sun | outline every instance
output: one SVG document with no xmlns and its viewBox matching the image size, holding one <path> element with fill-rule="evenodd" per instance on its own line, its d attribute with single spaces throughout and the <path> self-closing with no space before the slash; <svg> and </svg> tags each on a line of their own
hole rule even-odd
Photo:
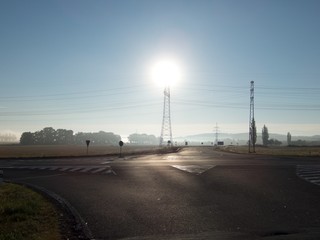
<svg viewBox="0 0 320 240">
<path fill-rule="evenodd" d="M 158 85 L 162 87 L 168 87 L 176 85 L 177 83 L 181 78 L 181 73 L 180 68 L 177 62 L 171 59 L 164 59 L 155 63 L 152 69 L 152 78 L 154 82 Z"/>
</svg>

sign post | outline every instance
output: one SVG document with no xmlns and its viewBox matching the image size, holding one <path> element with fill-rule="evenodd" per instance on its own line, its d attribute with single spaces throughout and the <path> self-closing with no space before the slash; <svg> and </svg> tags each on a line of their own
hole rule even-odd
<svg viewBox="0 0 320 240">
<path fill-rule="evenodd" d="M 3 170 L 0 170 L 0 186 L 3 182 L 3 174 L 4 176 Z"/>
<path fill-rule="evenodd" d="M 123 157 L 122 156 L 122 148 L 124 144 L 123 141 L 120 140 L 119 143 L 120 149 L 120 153 L 119 158 Z"/>
<path fill-rule="evenodd" d="M 87 150 L 87 156 L 88 154 L 88 150 L 90 142 L 90 140 L 86 140 Z"/>
</svg>

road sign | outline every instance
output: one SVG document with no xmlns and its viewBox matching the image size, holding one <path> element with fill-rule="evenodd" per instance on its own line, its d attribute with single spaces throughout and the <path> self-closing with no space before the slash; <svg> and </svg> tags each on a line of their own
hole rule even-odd
<svg viewBox="0 0 320 240">
<path fill-rule="evenodd" d="M 88 155 L 88 150 L 90 142 L 90 140 L 86 140 L 87 149 L 87 153 Z"/>
<path fill-rule="evenodd" d="M 119 143 L 120 148 L 120 152 L 119 156 L 121 159 L 122 155 L 122 146 L 124 145 L 123 141 L 120 140 Z"/>
</svg>

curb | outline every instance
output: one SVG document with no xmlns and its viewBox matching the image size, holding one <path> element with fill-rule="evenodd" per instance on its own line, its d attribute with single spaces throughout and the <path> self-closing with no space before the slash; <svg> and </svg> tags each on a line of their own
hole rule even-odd
<svg viewBox="0 0 320 240">
<path fill-rule="evenodd" d="M 55 193 L 48 190 L 42 187 L 37 186 L 32 184 L 16 181 L 8 180 L 4 180 L 4 182 L 8 183 L 12 183 L 20 185 L 25 186 L 41 194 L 46 196 L 50 199 L 56 202 L 61 207 L 69 214 L 70 214 L 75 222 L 75 225 L 74 230 L 79 233 L 78 235 L 79 239 L 91 240 L 95 240 L 94 239 L 93 235 L 87 224 L 75 208 L 65 199 L 61 197 Z"/>
</svg>

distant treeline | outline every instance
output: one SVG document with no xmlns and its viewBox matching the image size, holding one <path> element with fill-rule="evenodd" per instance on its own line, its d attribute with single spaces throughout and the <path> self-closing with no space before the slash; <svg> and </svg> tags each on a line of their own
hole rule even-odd
<svg viewBox="0 0 320 240">
<path fill-rule="evenodd" d="M 33 132 L 26 132 L 22 133 L 20 140 L 20 144 L 25 145 L 47 145 L 80 144 L 84 144 L 86 140 L 90 140 L 90 144 L 96 144 L 103 145 L 101 144 L 112 145 L 116 145 L 121 139 L 120 135 L 116 135 L 110 132 L 104 132 L 102 131 L 94 133 L 85 133 L 81 132 L 74 134 L 72 130 L 60 129 L 55 130 L 51 127 L 47 127 L 39 131 Z"/>
<path fill-rule="evenodd" d="M 129 135 L 128 138 L 130 144 L 141 145 L 155 145 L 159 144 L 160 140 L 160 139 L 153 135 L 141 134 L 134 133 L 134 134 Z"/>
<path fill-rule="evenodd" d="M 39 131 L 33 132 L 26 132 L 22 133 L 20 140 L 20 145 L 54 145 L 77 144 L 85 144 L 86 140 L 90 140 L 90 145 L 118 145 L 120 140 L 121 140 L 121 136 L 110 132 L 106 132 L 102 131 L 91 133 L 80 132 L 75 134 L 72 130 L 60 129 L 55 130 L 55 129 L 51 127 L 47 127 Z M 129 135 L 128 139 L 130 144 L 141 145 L 155 145 L 159 144 L 159 138 L 157 138 L 153 135 L 141 134 L 134 133 L 134 134 Z"/>
</svg>

